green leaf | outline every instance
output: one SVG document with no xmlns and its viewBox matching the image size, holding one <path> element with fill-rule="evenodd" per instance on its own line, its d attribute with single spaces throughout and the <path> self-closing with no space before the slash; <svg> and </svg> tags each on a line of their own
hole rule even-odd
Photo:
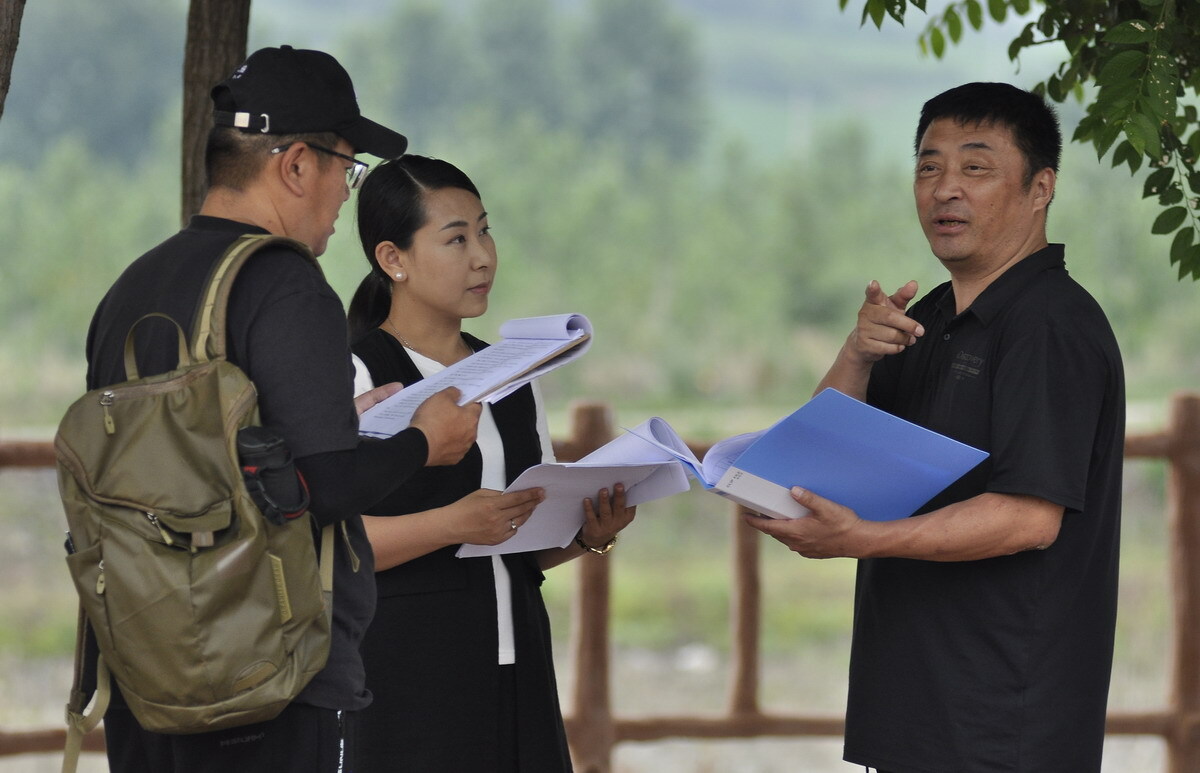
<svg viewBox="0 0 1200 773">
<path fill-rule="evenodd" d="M 1121 136 L 1123 129 L 1121 124 L 1117 123 L 1103 125 L 1100 129 L 1099 133 L 1093 137 L 1093 143 L 1097 150 L 1098 158 L 1102 158 L 1117 139 Z"/>
<path fill-rule="evenodd" d="M 1144 90 L 1144 102 L 1151 112 L 1160 120 L 1168 120 L 1175 117 L 1177 105 L 1178 76 L 1178 63 L 1161 50 L 1153 49 L 1149 58 L 1146 86 Z"/>
<path fill-rule="evenodd" d="M 1200 171 L 1191 171 L 1187 177 L 1188 188 L 1194 193 L 1200 193 Z"/>
<path fill-rule="evenodd" d="M 1187 216 L 1187 209 L 1182 206 L 1172 206 L 1164 210 L 1156 219 L 1150 231 L 1154 234 L 1167 234 L 1172 232 L 1182 225 Z"/>
<path fill-rule="evenodd" d="M 1131 76 L 1142 69 L 1146 62 L 1148 56 L 1141 50 L 1125 50 L 1111 57 L 1104 63 L 1096 77 L 1096 83 L 1102 87 L 1109 86 L 1124 85 L 1128 83 Z"/>
<path fill-rule="evenodd" d="M 1144 20 L 1130 20 L 1121 23 L 1106 32 L 1102 37 L 1102 41 L 1107 44 L 1138 44 L 1150 42 L 1155 38 L 1154 24 Z"/>
<path fill-rule="evenodd" d="M 1180 262 L 1179 276 L 1177 277 L 1181 280 L 1191 274 L 1193 279 L 1200 279 L 1200 245 L 1194 245 L 1187 250 L 1186 254 Z"/>
<path fill-rule="evenodd" d="M 1008 55 L 1011 60 L 1016 60 L 1021 49 L 1033 45 L 1034 41 L 1033 31 L 1034 25 L 1032 22 L 1027 24 L 1021 33 L 1011 41 L 1008 50 Z"/>
<path fill-rule="evenodd" d="M 1014 61 L 1018 59 L 1021 50 L 1024 46 L 1020 38 L 1015 38 L 1010 43 L 1007 50 L 1007 54 L 1010 61 Z"/>
<path fill-rule="evenodd" d="M 942 58 L 945 50 L 945 38 L 940 29 L 935 27 L 930 31 L 930 44 L 935 57 Z"/>
<path fill-rule="evenodd" d="M 1024 15 L 1028 13 L 1030 9 L 1030 4 L 1029 0 L 1012 0 L 1011 4 L 1015 12 L 1019 15 Z"/>
<path fill-rule="evenodd" d="M 1143 198 L 1148 198 L 1157 196 L 1170 185 L 1174 172 L 1173 167 L 1162 167 L 1149 174 L 1144 184 L 1143 193 Z"/>
<path fill-rule="evenodd" d="M 1176 185 L 1172 185 L 1165 190 L 1159 197 L 1159 203 L 1164 206 L 1168 206 L 1178 204 L 1182 202 L 1184 198 L 1184 194 L 1180 187 Z"/>
<path fill-rule="evenodd" d="M 1062 102 L 1064 98 L 1064 94 L 1061 82 L 1057 75 L 1051 75 L 1046 82 L 1046 92 L 1055 102 Z"/>
<path fill-rule="evenodd" d="M 1071 138 L 1071 142 L 1083 143 L 1092 138 L 1094 132 L 1104 124 L 1096 115 L 1087 115 L 1080 120 Z"/>
<path fill-rule="evenodd" d="M 954 11 L 953 6 L 946 11 L 944 18 L 946 28 L 952 42 L 956 44 L 960 41 L 963 31 L 963 27 L 961 17 Z"/>
<path fill-rule="evenodd" d="M 1172 266 L 1185 260 L 1189 249 L 1192 245 L 1194 235 L 1194 231 L 1191 227 L 1181 229 L 1177 232 L 1172 242 L 1170 250 L 1170 262 Z"/>
<path fill-rule="evenodd" d="M 1139 93 L 1139 83 L 1136 79 L 1128 78 L 1116 83 L 1102 86 L 1096 94 L 1094 105 L 1099 115 L 1108 123 L 1119 123 L 1125 120 L 1131 112 Z"/>
<path fill-rule="evenodd" d="M 881 29 L 884 18 L 887 12 L 886 4 L 885 0 L 868 0 L 867 11 L 871 19 L 874 23 L 877 29 Z"/>
<path fill-rule="evenodd" d="M 981 30 L 983 25 L 983 10 L 982 6 L 978 0 L 967 0 L 966 9 L 968 20 L 973 29 L 977 31 Z"/>
<path fill-rule="evenodd" d="M 1056 32 L 1056 24 L 1054 19 L 1048 14 L 1044 14 L 1037 20 L 1037 29 L 1047 38 L 1053 38 L 1057 37 Z M 1067 50 L 1072 50 L 1069 45 Z"/>
<path fill-rule="evenodd" d="M 1143 113 L 1133 113 L 1124 124 L 1124 131 L 1134 148 L 1154 158 L 1161 156 L 1162 152 L 1158 124 L 1150 117 Z"/>
<path fill-rule="evenodd" d="M 1061 32 L 1061 39 L 1064 44 L 1073 57 L 1078 57 L 1087 54 L 1091 60 L 1096 60 L 1095 52 L 1089 49 L 1085 51 L 1085 47 L 1089 47 L 1093 41 L 1093 37 L 1089 35 L 1087 36 L 1072 32 L 1069 28 L 1064 28 Z M 1050 38 L 1054 36 L 1054 29 L 1043 30 L 1045 37 Z"/>
<path fill-rule="evenodd" d="M 1123 141 L 1118 144 L 1113 152 L 1112 165 L 1114 168 L 1122 164 L 1127 164 L 1130 168 L 1130 174 L 1135 173 L 1140 166 L 1143 156 L 1136 151 L 1128 141 Z"/>
<path fill-rule="evenodd" d="M 988 9 L 990 14 L 994 21 L 1001 23 L 1005 20 L 1007 12 L 1007 4 L 1002 0 L 988 0 Z"/>
</svg>

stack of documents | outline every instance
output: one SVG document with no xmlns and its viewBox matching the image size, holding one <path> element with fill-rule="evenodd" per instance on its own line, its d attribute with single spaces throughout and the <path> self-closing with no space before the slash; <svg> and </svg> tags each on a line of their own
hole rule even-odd
<svg viewBox="0 0 1200 773">
<path fill-rule="evenodd" d="M 514 538 L 495 546 L 462 546 L 459 556 L 504 553 L 567 546 L 584 522 L 582 500 L 621 481 L 630 507 L 689 489 L 689 474 L 704 488 L 772 518 L 802 517 L 807 511 L 790 497 L 790 487 L 799 486 L 852 509 L 863 519 L 882 521 L 907 517 L 987 457 L 987 453 L 904 420 L 829 388 L 766 430 L 734 436 L 714 444 L 701 462 L 666 421 L 655 416 L 578 462 L 535 466 L 519 476 L 507 490 L 543 487 L 547 496 Z"/>
<path fill-rule="evenodd" d="M 409 386 L 367 410 L 360 416 L 359 435 L 378 438 L 391 437 L 408 426 L 415 411 L 428 397 L 451 386 L 461 390 L 460 406 L 475 402 L 494 403 L 539 376 L 579 357 L 590 347 L 592 326 L 582 314 L 563 314 L 509 320 L 500 327 L 501 340 L 429 378 Z"/>
</svg>

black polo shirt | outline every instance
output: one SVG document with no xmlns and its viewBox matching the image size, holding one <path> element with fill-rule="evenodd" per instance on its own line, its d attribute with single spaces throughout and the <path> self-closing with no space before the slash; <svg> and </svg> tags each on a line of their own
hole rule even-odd
<svg viewBox="0 0 1200 773">
<path fill-rule="evenodd" d="M 927 331 L 916 344 L 875 364 L 868 389 L 868 402 L 899 416 L 990 452 L 989 458 L 920 510 L 925 512 L 987 492 L 1033 495 L 1065 507 L 1060 535 L 1049 549 L 978 561 L 936 562 L 889 558 L 859 561 L 845 747 L 846 760 L 899 773 L 968 773 L 972 771 L 1099 771 L 1115 619 L 1124 415 L 1123 369 L 1115 338 L 1099 305 L 1066 273 L 1062 245 L 1051 245 L 1012 266 L 959 315 L 950 283 L 937 287 L 909 310 Z"/>
</svg>

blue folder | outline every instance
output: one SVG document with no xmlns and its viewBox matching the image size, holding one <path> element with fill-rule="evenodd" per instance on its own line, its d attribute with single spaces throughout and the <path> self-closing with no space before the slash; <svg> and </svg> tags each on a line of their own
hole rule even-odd
<svg viewBox="0 0 1200 773">
<path fill-rule="evenodd" d="M 987 457 L 987 453 L 887 413 L 834 390 L 828 388 L 793 413 L 776 423 L 734 460 L 721 482 L 729 482 L 740 471 L 786 489 L 797 485 L 854 510 L 864 519 L 880 521 L 907 517 Z M 718 482 L 713 490 L 741 501 L 736 485 L 727 487 Z"/>
</svg>

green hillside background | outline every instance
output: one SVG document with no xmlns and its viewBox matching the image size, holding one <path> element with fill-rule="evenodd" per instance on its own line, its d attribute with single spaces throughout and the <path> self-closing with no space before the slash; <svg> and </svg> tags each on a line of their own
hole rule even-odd
<svg viewBox="0 0 1200 773">
<path fill-rule="evenodd" d="M 1004 53 L 1012 25 L 969 36 L 941 62 L 920 56 L 915 28 L 858 26 L 858 11 L 827 2 L 461 0 L 444 3 L 358 1 L 338 5 L 260 0 L 253 5 L 251 47 L 284 43 L 331 50 L 353 71 L 364 111 L 409 133 L 412 151 L 451 159 L 476 178 L 492 216 L 502 261 L 491 310 L 470 328 L 488 338 L 506 318 L 577 310 L 593 319 L 598 341 L 586 360 L 544 381 L 552 406 L 580 397 L 610 401 L 632 419 L 647 413 L 750 405 L 770 419 L 804 400 L 851 324 L 867 279 L 894 286 L 914 277 L 927 289 L 944 279 L 915 222 L 910 195 L 912 132 L 921 101 L 948 86 L 977 78 L 1031 85 L 1057 61 L 1053 50 L 1014 65 Z M 83 382 L 82 346 L 90 311 L 123 265 L 178 226 L 179 87 L 185 12 L 182 0 L 46 0 L 28 5 L 0 138 L 0 318 L 7 333 L 0 342 L 0 433 L 46 435 Z M 1128 360 L 1132 399 L 1152 401 L 1198 382 L 1195 288 L 1176 281 L 1166 259 L 1167 239 L 1148 235 L 1153 209 L 1140 200 L 1140 182 L 1069 144 L 1050 226 L 1052 239 L 1068 243 L 1068 265 L 1108 309 Z M 346 299 L 367 267 L 357 245 L 350 201 L 322 265 Z M 1078 117 L 1079 106 L 1069 103 L 1060 110 L 1068 135 Z"/>
</svg>

